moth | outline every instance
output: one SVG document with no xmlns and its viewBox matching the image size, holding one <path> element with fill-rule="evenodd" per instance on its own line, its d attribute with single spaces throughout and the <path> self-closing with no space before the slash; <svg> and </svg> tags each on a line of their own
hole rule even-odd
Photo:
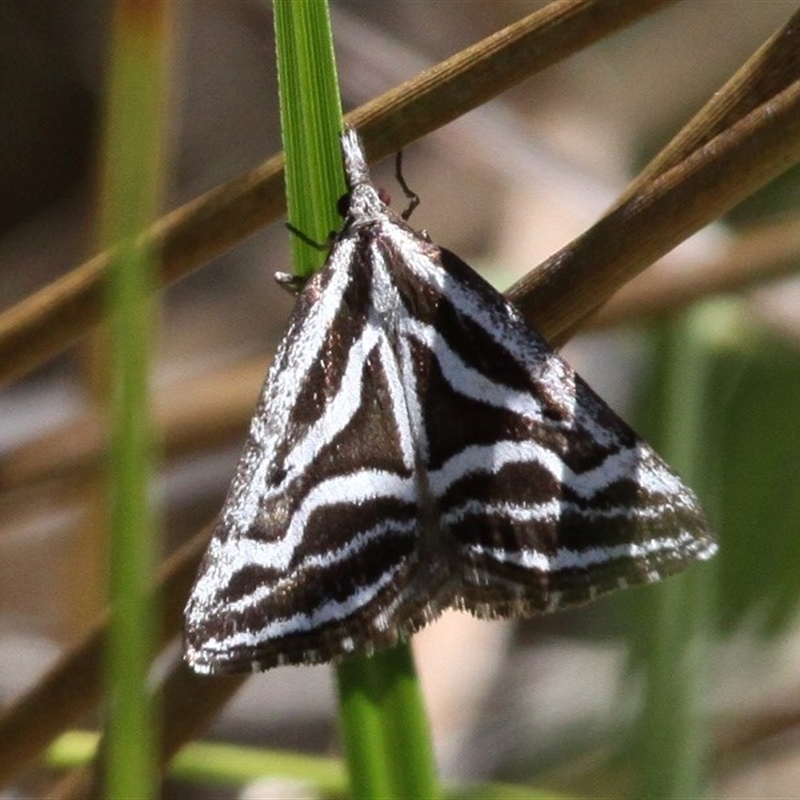
<svg viewBox="0 0 800 800">
<path fill-rule="evenodd" d="M 284 664 L 313 664 L 394 645 L 452 606 L 486 618 L 534 615 L 584 603 L 615 589 L 656 581 L 712 556 L 717 548 L 697 499 L 648 444 L 635 434 L 522 318 L 512 305 L 462 260 L 415 230 L 388 207 L 371 181 L 358 133 L 347 127 L 341 138 L 348 193 L 343 227 L 334 238 L 325 265 L 303 288 L 265 383 L 235 475 L 185 611 L 186 659 L 200 674 L 257 671 Z"/>
</svg>

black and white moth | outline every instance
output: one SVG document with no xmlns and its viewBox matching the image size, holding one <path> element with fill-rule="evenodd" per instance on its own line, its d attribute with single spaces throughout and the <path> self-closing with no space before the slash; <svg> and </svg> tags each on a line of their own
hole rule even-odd
<svg viewBox="0 0 800 800">
<path fill-rule="evenodd" d="M 584 603 L 615 589 L 659 580 L 713 554 L 717 550 L 696 497 L 662 461 L 523 320 L 507 300 L 454 254 L 429 241 L 388 208 L 371 182 L 361 142 L 352 128 L 342 134 L 344 167 L 350 191 L 346 216 L 323 268 L 303 288 L 263 389 L 238 468 L 185 611 L 186 660 L 199 673 L 220 673 L 263 670 L 282 664 L 311 664 L 391 646 L 453 606 L 483 617 L 526 616 Z"/>
</svg>

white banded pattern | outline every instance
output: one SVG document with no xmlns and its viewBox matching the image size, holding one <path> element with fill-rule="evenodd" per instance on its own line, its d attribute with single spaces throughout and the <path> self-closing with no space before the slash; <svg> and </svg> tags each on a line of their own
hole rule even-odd
<svg viewBox="0 0 800 800">
<path fill-rule="evenodd" d="M 506 300 L 457 257 L 416 233 L 384 204 L 370 181 L 361 144 L 353 129 L 343 133 L 344 164 L 350 190 L 348 213 L 323 269 L 304 287 L 263 389 L 244 451 L 186 610 L 186 658 L 197 672 L 229 672 L 266 669 L 279 664 L 315 663 L 391 645 L 454 604 L 483 616 L 534 614 L 584 602 L 612 589 L 659 579 L 713 554 L 716 548 L 695 496 L 649 447 L 524 322 Z"/>
</svg>

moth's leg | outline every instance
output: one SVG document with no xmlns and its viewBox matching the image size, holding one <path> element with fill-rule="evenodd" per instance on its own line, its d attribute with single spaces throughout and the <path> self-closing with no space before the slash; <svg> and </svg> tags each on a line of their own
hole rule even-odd
<svg viewBox="0 0 800 800">
<path fill-rule="evenodd" d="M 396 178 L 403 191 L 405 196 L 409 201 L 408 205 L 401 215 L 402 219 L 407 221 L 420 202 L 420 198 L 414 191 L 410 189 L 402 173 L 402 151 L 399 151 L 396 156 Z"/>
<path fill-rule="evenodd" d="M 280 287 L 295 296 L 301 292 L 305 285 L 308 279 L 307 277 L 285 272 L 276 272 L 273 277 Z"/>
</svg>

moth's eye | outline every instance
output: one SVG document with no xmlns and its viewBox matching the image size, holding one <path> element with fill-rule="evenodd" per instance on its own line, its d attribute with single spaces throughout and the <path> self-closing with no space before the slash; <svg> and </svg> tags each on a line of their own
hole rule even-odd
<svg viewBox="0 0 800 800">
<path fill-rule="evenodd" d="M 378 195 L 380 200 L 387 206 L 391 205 L 391 196 L 387 190 L 382 187 L 378 187 Z"/>
<path fill-rule="evenodd" d="M 351 197 L 351 193 L 347 192 L 340 197 L 337 202 L 337 212 L 343 219 L 348 215 Z"/>
</svg>

